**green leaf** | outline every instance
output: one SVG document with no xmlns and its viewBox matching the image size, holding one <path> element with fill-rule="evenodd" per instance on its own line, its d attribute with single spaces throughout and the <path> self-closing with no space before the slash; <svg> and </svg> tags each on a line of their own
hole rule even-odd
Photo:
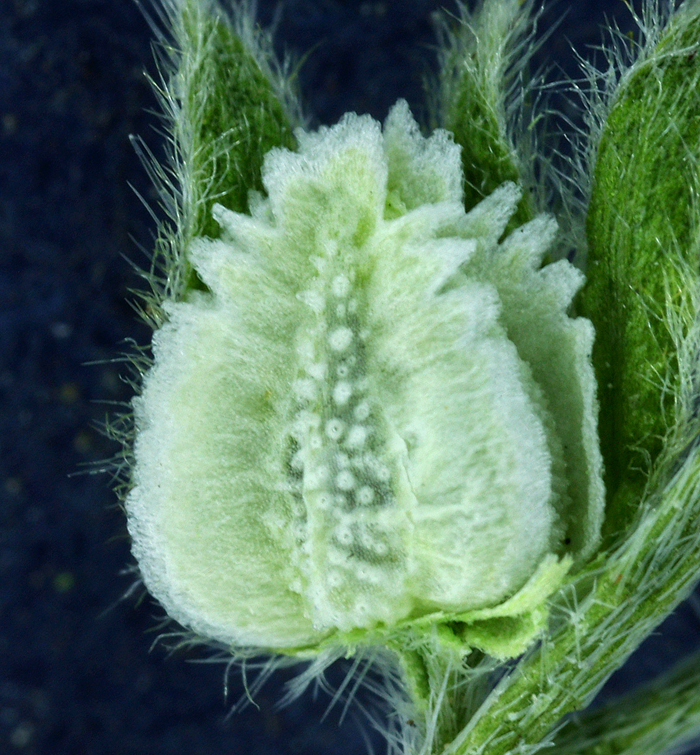
<svg viewBox="0 0 700 755">
<path fill-rule="evenodd" d="M 218 226 L 210 214 L 215 200 L 236 211 L 248 211 L 248 194 L 250 190 L 262 190 L 261 169 L 264 155 L 274 146 L 295 147 L 291 124 L 273 84 L 251 45 L 221 12 L 214 13 L 203 7 L 201 2 L 189 2 L 183 7 L 179 41 L 182 56 L 176 86 L 182 84 L 182 116 L 190 128 L 192 172 L 197 188 L 204 201 L 197 204 L 193 232 L 197 235 L 218 235 Z"/>
<path fill-rule="evenodd" d="M 522 118 L 522 107 L 530 93 L 525 81 L 525 74 L 534 48 L 531 44 L 532 28 L 532 2 L 517 0 L 482 3 L 473 13 L 462 8 L 461 16 L 452 27 L 446 28 L 442 52 L 439 95 L 440 125 L 453 133 L 455 140 L 462 148 L 462 164 L 465 180 L 465 206 L 470 209 L 507 180 L 523 185 L 526 171 L 516 143 L 517 121 Z M 509 230 L 531 219 L 536 214 L 529 196 L 525 192 L 509 226 Z"/>
<path fill-rule="evenodd" d="M 656 50 L 629 70 L 623 80 L 600 139 L 587 224 L 588 244 L 588 283 L 581 297 L 581 311 L 595 324 L 596 336 L 593 357 L 599 384 L 601 446 L 606 464 L 606 486 L 609 498 L 607 534 L 623 531 L 630 521 L 654 465 L 673 427 L 679 422 L 681 381 L 678 347 L 692 324 L 695 313 L 686 311 L 685 302 L 688 290 L 697 287 L 698 257 L 698 160 L 700 156 L 700 57 L 696 53 L 700 38 L 698 6 L 675 15 Z"/>
</svg>

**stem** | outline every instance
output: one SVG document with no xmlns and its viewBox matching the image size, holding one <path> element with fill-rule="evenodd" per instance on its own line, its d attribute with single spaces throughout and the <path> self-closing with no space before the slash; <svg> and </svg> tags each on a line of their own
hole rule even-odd
<svg viewBox="0 0 700 755">
<path fill-rule="evenodd" d="M 548 751 L 549 755 L 585 755 L 590 752 L 599 755 L 612 755 L 623 752 L 627 755 L 649 755 L 666 751 L 700 735 L 700 652 L 696 652 L 666 673 L 632 693 L 593 711 L 578 715 L 570 721 L 555 739 L 555 746 Z"/>
</svg>

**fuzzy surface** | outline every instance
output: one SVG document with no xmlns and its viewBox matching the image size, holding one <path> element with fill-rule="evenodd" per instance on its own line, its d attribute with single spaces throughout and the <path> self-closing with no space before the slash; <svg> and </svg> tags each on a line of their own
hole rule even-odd
<svg viewBox="0 0 700 755">
<path fill-rule="evenodd" d="M 175 620 L 201 634 L 233 645 L 284 649 L 316 644 L 329 633 L 367 632 L 392 630 L 398 623 L 437 614 L 466 621 L 474 609 L 494 608 L 520 591 L 549 555 L 581 557 L 596 547 L 603 509 L 602 469 L 597 443 L 590 323 L 564 313 L 584 277 L 567 260 L 538 270 L 556 232 L 556 222 L 542 214 L 498 243 L 522 193 L 507 182 L 465 215 L 462 192 L 460 150 L 445 130 L 423 138 L 403 99 L 391 109 L 383 127 L 370 117 L 347 114 L 333 128 L 299 134 L 299 153 L 277 148 L 266 155 L 262 172 L 267 199 L 258 199 L 251 218 L 214 204 L 214 216 L 224 231 L 220 239 L 196 238 L 187 251 L 206 289 L 165 305 L 169 320 L 153 335 L 154 363 L 134 404 L 136 423 L 134 487 L 125 501 L 135 554 L 146 586 Z M 540 590 L 520 603 L 519 613 L 540 605 Z"/>
<path fill-rule="evenodd" d="M 152 602 L 118 601 L 133 580 L 119 573 L 130 560 L 124 520 L 104 477 L 73 473 L 116 452 L 92 427 L 110 411 L 94 401 L 129 401 L 133 391 L 121 381 L 119 363 L 86 364 L 115 357 L 126 337 L 145 344 L 150 336 L 126 302 L 139 280 L 123 256 L 146 263 L 130 236 L 150 250 L 153 223 L 127 185 L 128 181 L 153 202 L 148 181 L 127 139 L 129 133 L 143 134 L 158 153 L 157 122 L 143 111 L 156 106 L 141 72 L 152 68 L 148 27 L 130 0 L 9 0 L 0 4 L 0 358 L 1 571 L 0 614 L 0 752 L 40 755 L 228 755 L 361 754 L 367 748 L 351 715 L 338 731 L 339 708 L 319 722 L 328 700 L 307 695 L 285 711 L 274 710 L 282 679 L 276 679 L 255 696 L 259 706 L 229 717 L 222 691 L 223 666 L 185 663 L 199 653 L 182 651 L 167 659 L 161 646 L 148 653 L 155 636 Z M 406 96 L 415 112 L 420 102 L 421 59 L 429 55 L 429 16 L 441 3 L 425 0 L 366 2 L 288 0 L 282 8 L 279 39 L 299 52 L 321 43 L 301 73 L 310 112 L 322 123 L 333 123 L 348 109 L 383 118 L 397 97 Z M 569 13 L 543 52 L 574 73 L 568 39 L 585 55 L 585 45 L 597 44 L 604 13 L 626 23 L 623 3 L 570 1 L 556 3 L 544 24 Z M 685 606 L 607 685 L 616 692 L 668 666 L 677 655 L 697 643 L 700 624 L 691 606 Z M 258 0 L 263 23 L 273 20 L 276 3 Z M 244 694 L 241 679 L 233 674 L 228 700 Z"/>
</svg>

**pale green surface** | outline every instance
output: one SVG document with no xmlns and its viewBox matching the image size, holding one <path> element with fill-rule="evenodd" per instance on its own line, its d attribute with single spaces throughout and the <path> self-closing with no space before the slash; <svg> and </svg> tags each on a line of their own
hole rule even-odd
<svg viewBox="0 0 700 755">
<path fill-rule="evenodd" d="M 164 237 L 166 273 L 151 302 L 170 320 L 155 336 L 156 360 L 135 407 L 138 427 L 136 487 L 127 502 L 134 547 L 146 583 L 170 613 L 201 636 L 222 639 L 244 657 L 253 648 L 317 656 L 308 679 L 343 652 L 376 652 L 398 723 L 393 751 L 416 755 L 532 755 L 547 747 L 562 716 L 586 706 L 608 677 L 694 586 L 700 571 L 700 462 L 696 413 L 699 302 L 697 252 L 697 70 L 698 2 L 687 2 L 664 36 L 664 16 L 652 1 L 644 5 L 645 41 L 631 69 L 614 52 L 589 101 L 592 133 L 571 170 L 583 193 L 594 183 L 588 228 L 591 266 L 584 307 L 597 322 L 597 368 L 603 391 L 602 434 L 615 503 L 608 513 L 606 550 L 598 553 L 603 493 L 595 417 L 596 387 L 589 361 L 592 333 L 589 321 L 566 316 L 582 276 L 565 261 L 540 267 L 556 231 L 551 218 L 533 216 L 547 190 L 531 181 L 547 160 L 528 151 L 519 76 L 529 56 L 531 2 L 487 0 L 474 16 L 465 11 L 443 48 L 438 121 L 453 128 L 462 156 L 444 131 L 425 140 L 399 104 L 380 135 L 378 124 L 350 116 L 340 128 L 297 136 L 301 152 L 274 151 L 257 177 L 266 147 L 290 143 L 276 107 L 293 114 L 288 92 L 237 11 L 234 38 L 200 13 L 209 7 L 167 0 L 183 49 L 198 52 L 181 60 L 165 101 L 178 103 L 177 81 L 195 106 L 172 111 L 182 186 L 174 235 Z M 564 733 L 553 752 L 655 754 L 700 730 L 692 689 L 670 676 L 671 700 L 663 688 L 586 718 L 582 735 Z M 242 53 L 241 89 L 263 88 L 263 120 L 245 136 L 246 120 L 216 95 L 222 63 Z M 581 259 L 587 242 L 576 230 L 583 201 L 561 185 L 567 228 Z M 252 183 L 228 172 L 226 138 L 244 134 L 238 167 L 252 170 Z M 527 651 L 493 687 L 500 661 Z M 343 511 L 333 497 L 342 493 L 368 502 Z M 218 227 L 224 228 L 219 241 L 191 239 Z M 365 648 L 367 641 L 388 646 L 396 657 Z M 247 151 L 261 134 L 272 135 L 260 151 Z M 228 209 L 213 203 L 225 183 Z M 268 190 L 263 194 L 244 196 L 247 185 Z M 593 179 L 585 171 L 599 160 Z"/>
<path fill-rule="evenodd" d="M 423 139 L 403 102 L 391 112 L 384 134 L 373 119 L 349 115 L 333 128 L 299 136 L 300 153 L 277 149 L 268 154 L 262 172 L 268 199 L 256 198 L 252 217 L 214 206 L 224 234 L 220 240 L 195 239 L 187 253 L 209 293 L 195 293 L 185 302 L 164 305 L 170 320 L 154 337 L 155 361 L 137 403 L 136 484 L 126 503 L 135 551 L 147 586 L 177 620 L 200 633 L 231 644 L 293 649 L 334 634 L 369 632 L 365 642 L 431 614 L 439 624 L 452 620 L 454 638 L 506 657 L 522 651 L 544 624 L 543 600 L 555 589 L 574 558 L 585 556 L 597 543 L 603 498 L 595 428 L 589 325 L 568 319 L 566 308 L 582 279 L 566 261 L 538 272 L 556 227 L 541 217 L 497 244 L 521 194 L 507 183 L 467 216 L 463 210 L 458 149 L 444 131 Z M 572 468 L 586 481 L 573 516 L 567 480 Z M 576 443 L 581 452 L 566 463 L 562 444 Z M 560 364 L 548 358 L 552 349 L 562 354 Z M 547 307 L 547 327 L 536 315 Z M 502 615 L 518 618 L 498 628 Z"/>
</svg>

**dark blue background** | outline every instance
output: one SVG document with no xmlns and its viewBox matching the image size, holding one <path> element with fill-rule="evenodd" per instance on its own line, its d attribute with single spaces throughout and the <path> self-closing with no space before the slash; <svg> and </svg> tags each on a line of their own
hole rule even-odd
<svg viewBox="0 0 700 755">
<path fill-rule="evenodd" d="M 90 466 L 118 450 L 93 428 L 113 409 L 103 402 L 126 402 L 131 395 L 123 366 L 113 360 L 129 338 L 145 344 L 150 336 L 129 306 L 130 290 L 141 285 L 127 258 L 144 265 L 147 261 L 134 240 L 149 249 L 155 224 L 128 184 L 151 202 L 157 200 L 127 138 L 140 133 L 158 154 L 157 120 L 146 111 L 156 105 L 142 71 L 151 70 L 150 31 L 132 0 L 0 0 L 0 752 L 34 755 L 290 755 L 359 755 L 368 749 L 351 714 L 339 731 L 337 710 L 320 722 L 328 700 L 307 695 L 287 710 L 275 710 L 281 680 L 272 681 L 256 698 L 258 706 L 226 716 L 244 688 L 234 672 L 227 704 L 223 695 L 224 666 L 187 663 L 207 656 L 198 651 L 178 651 L 169 656 L 155 641 L 157 610 L 149 600 L 121 599 L 133 580 L 122 571 L 131 563 L 123 516 L 104 476 L 89 475 Z M 397 96 L 405 97 L 420 114 L 423 100 L 420 77 L 433 63 L 431 15 L 444 3 L 433 0 L 340 1 L 336 0 L 259 1 L 261 21 L 279 20 L 278 44 L 298 54 L 314 48 L 300 75 L 307 108 L 319 123 L 332 123 L 347 109 L 384 117 Z M 632 27 L 622 1 L 561 0 L 546 13 L 544 27 L 567 11 L 565 20 L 542 53 L 574 73 L 570 42 L 582 53 L 599 41 L 604 11 Z M 693 607 L 684 606 L 609 685 L 615 691 L 668 666 L 680 651 L 697 644 L 700 622 Z"/>
</svg>

